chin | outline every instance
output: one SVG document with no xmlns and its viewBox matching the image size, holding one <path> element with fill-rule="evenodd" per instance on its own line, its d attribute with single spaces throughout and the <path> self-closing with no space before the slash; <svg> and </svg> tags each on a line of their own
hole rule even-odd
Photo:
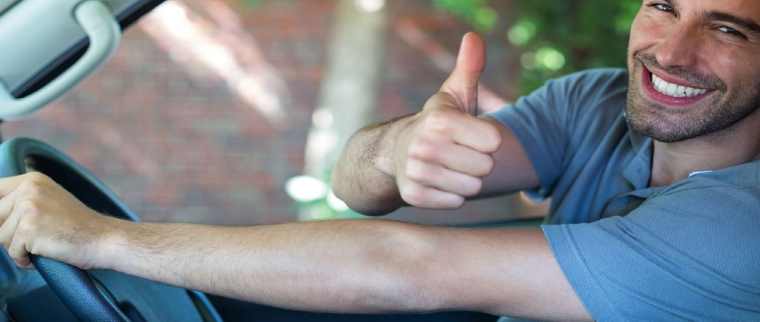
<svg viewBox="0 0 760 322">
<path fill-rule="evenodd" d="M 684 141 L 695 137 L 681 129 L 674 129 L 663 124 L 658 124 L 650 120 L 643 120 L 635 117 L 628 117 L 628 122 L 632 130 L 637 133 L 657 141 L 667 143 L 674 143 Z"/>
<path fill-rule="evenodd" d="M 629 89 L 626 110 L 626 119 L 631 129 L 635 132 L 660 142 L 673 143 L 684 141 L 694 138 L 704 133 L 704 123 L 689 119 L 685 114 L 674 115 L 657 106 L 653 106 L 638 94 L 638 85 L 635 78 L 631 77 L 631 86 Z"/>
</svg>

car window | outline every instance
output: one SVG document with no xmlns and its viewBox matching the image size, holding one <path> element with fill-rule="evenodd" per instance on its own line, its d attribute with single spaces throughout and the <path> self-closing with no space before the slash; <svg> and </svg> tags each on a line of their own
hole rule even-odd
<svg viewBox="0 0 760 322">
<path fill-rule="evenodd" d="M 93 171 L 146 220 L 240 225 L 272 223 L 304 219 L 345 218 L 358 217 L 330 194 L 328 178 L 331 165 L 347 136 L 363 125 L 418 111 L 426 99 L 437 90 L 453 65 L 459 38 L 465 31 L 481 28 L 484 22 L 446 6 L 444 1 L 265 1 L 178 0 L 165 2 L 126 31 L 119 51 L 105 67 L 61 99 L 29 119 L 4 124 L 4 136 L 30 136 L 53 144 Z M 484 111 L 498 109 L 524 92 L 520 71 L 526 63 L 562 67 L 565 59 L 558 50 L 543 49 L 543 56 L 526 56 L 518 41 L 533 29 L 510 20 L 513 2 L 492 1 L 485 15 L 499 13 L 484 32 L 489 44 L 489 66 L 483 80 L 484 90 L 481 99 Z M 511 216 L 536 216 L 546 212 L 545 206 L 536 206 L 519 195 L 474 203 L 457 213 L 404 209 L 391 217 L 419 222 L 465 224 L 501 220 Z"/>
</svg>

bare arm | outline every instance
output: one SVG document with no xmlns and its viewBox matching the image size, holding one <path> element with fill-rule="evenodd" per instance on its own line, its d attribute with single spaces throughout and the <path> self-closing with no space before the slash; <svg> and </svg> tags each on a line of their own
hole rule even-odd
<svg viewBox="0 0 760 322">
<path fill-rule="evenodd" d="M 125 222 L 118 222 L 118 236 L 105 244 L 108 249 L 98 261 L 99 266 L 187 288 L 196 289 L 233 298 L 286 308 L 324 312 L 353 313 L 418 312 L 434 309 L 437 305 L 417 284 L 418 273 L 410 269 L 417 266 L 426 243 L 416 231 L 418 227 L 391 222 L 342 221 L 305 223 L 252 227 L 224 227 L 169 224 L 137 224 Z"/>
<path fill-rule="evenodd" d="M 538 187 L 540 183 L 535 169 L 528 157 L 525 149 L 519 141 L 513 131 L 508 127 L 489 117 L 481 117 L 493 124 L 499 131 L 502 139 L 502 143 L 498 150 L 492 154 L 495 164 L 492 172 L 484 178 L 483 188 L 476 198 L 485 198 L 493 196 L 507 194 Z"/>
<path fill-rule="evenodd" d="M 394 141 L 398 139 L 398 133 L 412 121 L 413 116 L 406 116 L 383 123 L 366 127 L 357 132 L 349 141 L 337 163 L 333 172 L 333 188 L 336 194 L 354 210 L 369 215 L 382 215 L 393 211 L 404 205 L 392 171 L 392 156 L 395 147 Z"/>
<path fill-rule="evenodd" d="M 333 187 L 337 195 L 356 211 L 369 215 L 383 215 L 406 205 L 400 193 L 397 182 L 392 170 L 396 143 L 399 138 L 398 132 L 413 125 L 415 116 L 407 116 L 385 123 L 366 127 L 355 134 L 344 150 L 333 172 Z M 501 145 L 491 156 L 493 162 L 492 171 L 482 178 L 482 188 L 475 194 L 466 196 L 467 199 L 476 199 L 511 193 L 538 186 L 539 182 L 536 172 L 523 147 L 509 128 L 488 117 L 480 117 L 484 121 L 489 123 L 499 132 Z M 428 149 L 428 160 L 442 164 L 453 155 L 441 151 L 437 153 L 432 149 Z"/>
<path fill-rule="evenodd" d="M 108 268 L 179 286 L 251 301 L 289 308 L 320 311 L 363 313 L 401 312 L 426 312 L 444 310 L 471 310 L 544 319 L 576 320 L 589 318 L 558 266 L 540 230 L 463 230 L 427 227 L 388 221 L 347 221 L 304 223 L 253 227 L 221 227 L 175 224 L 143 224 L 124 221 L 100 215 L 85 206 L 50 179 L 40 174 L 33 173 L 22 176 L 0 179 L 0 241 L 19 265 L 29 265 L 29 253 L 63 261 L 84 268 Z"/>
<path fill-rule="evenodd" d="M 386 221 L 342 221 L 239 228 L 228 228 L 190 225 L 122 223 L 119 229 L 123 237 L 121 242 L 111 243 L 111 252 L 101 260 L 105 267 L 184 287 L 275 306 L 305 310 L 353 313 L 425 312 L 445 310 L 470 310 L 540 319 L 581 320 L 589 318 L 555 261 L 540 230 L 463 230 L 425 227 Z"/>
</svg>

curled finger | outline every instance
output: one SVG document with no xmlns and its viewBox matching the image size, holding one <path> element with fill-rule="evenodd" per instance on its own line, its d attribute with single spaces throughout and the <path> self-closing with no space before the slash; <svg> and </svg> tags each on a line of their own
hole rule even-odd
<svg viewBox="0 0 760 322">
<path fill-rule="evenodd" d="M 407 163 L 407 176 L 413 181 L 419 184 L 464 197 L 471 197 L 476 195 L 481 191 L 482 185 L 482 180 L 476 177 L 454 171 L 436 164 L 429 163 L 414 159 L 410 159 Z"/>
<path fill-rule="evenodd" d="M 28 252 L 26 248 L 26 243 L 21 236 L 15 235 L 8 249 L 8 253 L 17 265 L 22 268 L 31 268 L 31 261 Z"/>
<path fill-rule="evenodd" d="M 14 206 L 20 194 L 19 189 L 17 189 L 4 196 L 0 200 L 0 225 L 2 225 L 6 219 L 8 219 L 14 210 Z"/>
<path fill-rule="evenodd" d="M 16 232 L 21 217 L 21 213 L 15 210 L 0 226 L 0 242 L 5 246 L 3 247 L 9 248 L 12 240 Z"/>
<path fill-rule="evenodd" d="M 463 197 L 452 193 L 446 192 L 414 182 L 408 179 L 399 189 L 402 199 L 410 205 L 421 208 L 436 209 L 455 209 L 461 207 L 465 201 Z"/>
</svg>

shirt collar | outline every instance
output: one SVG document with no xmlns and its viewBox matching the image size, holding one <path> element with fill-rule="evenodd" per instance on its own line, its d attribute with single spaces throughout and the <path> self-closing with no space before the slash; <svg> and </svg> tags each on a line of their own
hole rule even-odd
<svg viewBox="0 0 760 322">
<path fill-rule="evenodd" d="M 630 142 L 632 145 L 634 151 L 638 151 L 644 146 L 651 143 L 651 138 L 645 136 L 633 130 L 633 129 L 628 121 L 627 115 L 625 111 L 623 113 L 623 119 L 625 120 L 628 131 Z"/>
<path fill-rule="evenodd" d="M 628 122 L 624 112 L 623 114 L 626 124 L 628 130 L 627 134 L 631 145 L 631 151 L 635 154 L 627 163 L 623 171 L 623 175 L 627 182 L 632 185 L 632 190 L 639 190 L 648 188 L 651 175 L 651 169 L 653 149 L 653 141 L 652 139 L 633 130 Z M 750 162 L 725 169 L 718 170 L 700 171 L 692 173 L 689 177 L 705 174 L 723 176 L 732 173 L 736 183 L 743 186 L 754 187 L 760 186 L 760 160 Z"/>
<path fill-rule="evenodd" d="M 631 150 L 635 155 L 629 160 L 624 169 L 623 175 L 626 180 L 632 185 L 634 190 L 644 189 L 648 187 L 651 175 L 652 149 L 652 139 L 637 132 L 632 129 L 629 123 L 627 123 L 629 140 L 631 145 Z"/>
</svg>

